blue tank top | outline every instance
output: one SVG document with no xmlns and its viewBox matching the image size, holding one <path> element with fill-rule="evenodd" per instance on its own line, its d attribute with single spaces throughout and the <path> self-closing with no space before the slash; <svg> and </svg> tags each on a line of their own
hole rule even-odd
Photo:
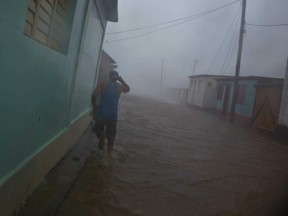
<svg viewBox="0 0 288 216">
<path fill-rule="evenodd" d="M 102 91 L 100 99 L 100 103 L 98 108 L 96 111 L 96 118 L 98 118 L 106 120 L 113 120 L 111 121 L 117 120 L 118 107 L 120 95 L 119 85 L 120 84 L 109 81 L 107 85 L 103 91 Z"/>
</svg>

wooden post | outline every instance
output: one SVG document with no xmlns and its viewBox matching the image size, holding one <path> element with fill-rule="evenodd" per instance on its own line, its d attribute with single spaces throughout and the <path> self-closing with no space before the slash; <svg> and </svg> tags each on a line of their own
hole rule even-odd
<svg viewBox="0 0 288 216">
<path fill-rule="evenodd" d="M 162 57 L 162 66 L 161 71 L 160 84 L 160 95 L 162 93 L 162 89 L 163 79 L 164 65 L 164 60 Z"/>
</svg>

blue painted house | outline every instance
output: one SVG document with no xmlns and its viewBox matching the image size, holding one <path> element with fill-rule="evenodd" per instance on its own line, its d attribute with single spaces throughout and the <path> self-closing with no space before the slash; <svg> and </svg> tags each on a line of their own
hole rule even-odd
<svg viewBox="0 0 288 216">
<path fill-rule="evenodd" d="M 266 101 L 269 101 L 269 106 L 277 103 L 273 101 L 273 97 L 269 96 L 269 91 L 271 92 L 273 86 L 274 98 L 279 98 L 279 102 L 280 101 L 283 82 L 283 79 L 263 77 L 253 76 L 249 76 L 245 77 L 239 77 L 239 86 L 237 94 L 235 113 L 236 118 L 240 119 L 247 123 L 259 122 L 259 125 L 263 124 L 259 118 L 264 111 L 263 107 L 266 106 Z M 233 93 L 234 85 L 234 77 L 229 77 L 227 78 L 217 78 L 218 83 L 217 90 L 217 98 L 215 106 L 216 110 L 227 116 L 230 114 Z M 275 116 L 272 117 L 275 118 L 280 109 L 280 105 L 276 105 L 271 111 L 267 110 L 264 112 L 275 112 Z M 264 119 L 268 116 L 263 116 Z M 260 111 L 261 115 L 258 115 Z"/>
<path fill-rule="evenodd" d="M 89 116 L 90 106 L 90 96 L 97 81 L 98 71 L 104 35 L 107 21 L 116 22 L 118 18 L 117 11 L 117 0 L 10 0 L 8 1 L 0 1 L 0 23 L 1 27 L 0 38 L 0 90 L 1 94 L 0 111 L 1 118 L 0 125 L 0 202 L 1 216 L 11 215 L 13 211 L 34 189 L 49 171 L 65 154 L 72 147 L 83 132 L 91 120 Z"/>
</svg>

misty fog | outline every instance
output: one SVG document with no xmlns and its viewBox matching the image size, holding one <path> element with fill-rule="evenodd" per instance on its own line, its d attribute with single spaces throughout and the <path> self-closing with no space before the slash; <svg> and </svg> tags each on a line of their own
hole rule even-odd
<svg viewBox="0 0 288 216">
<path fill-rule="evenodd" d="M 197 19 L 180 24 L 173 27 L 158 31 L 161 28 L 168 26 L 170 24 L 156 26 L 152 28 L 118 34 L 108 34 L 110 33 L 148 26 L 173 20 L 179 19 L 220 7 L 234 1 L 223 0 L 219 1 L 209 0 L 182 0 L 178 1 L 168 0 L 147 0 L 143 1 L 119 0 L 119 23 L 108 23 L 104 45 L 104 49 L 117 63 L 119 72 L 131 84 L 132 93 L 152 95 L 158 94 L 162 63 L 162 57 L 164 61 L 164 68 L 163 87 L 169 87 L 188 88 L 188 76 L 193 74 L 194 60 L 198 60 L 194 74 L 234 75 L 239 35 L 241 2 L 237 2 L 219 10 L 213 12 Z M 248 76 L 252 75 L 283 78 L 288 48 L 288 26 L 274 27 L 260 27 L 246 25 L 246 31 L 244 39 L 241 69 L 240 76 Z M 264 1 L 247 0 L 246 23 L 259 24 L 269 24 L 288 23 L 288 1 L 284 0 Z M 146 33 L 157 30 L 157 32 L 145 35 Z"/>
</svg>

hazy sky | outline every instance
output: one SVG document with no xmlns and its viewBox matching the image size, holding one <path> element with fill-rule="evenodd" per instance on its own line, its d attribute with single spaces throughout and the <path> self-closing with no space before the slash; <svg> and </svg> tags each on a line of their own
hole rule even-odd
<svg viewBox="0 0 288 216">
<path fill-rule="evenodd" d="M 139 31 L 133 31 L 120 34 L 105 35 L 104 49 L 118 64 L 118 71 L 129 83 L 135 93 L 143 92 L 149 94 L 155 94 L 159 88 L 162 60 L 164 58 L 164 86 L 183 87 L 188 87 L 188 76 L 193 74 L 194 60 L 197 60 L 195 74 L 202 74 L 233 75 L 235 71 L 235 66 L 239 35 L 241 8 L 241 1 L 201 17 L 158 32 L 141 37 L 137 36 L 185 21 L 184 20 Z M 126 0 L 119 0 L 119 23 L 108 23 L 106 33 L 121 31 L 152 25 L 191 16 L 198 13 L 209 11 L 235 1 L 232 0 Z M 288 55 L 288 26 L 276 27 L 262 27 L 246 26 L 246 33 L 244 40 L 241 69 L 241 76 L 254 75 L 276 77 L 284 77 L 285 66 Z M 288 23 L 288 0 L 247 0 L 246 23 L 261 24 L 271 24 Z M 135 36 L 139 38 L 117 41 L 113 40 L 129 38 Z"/>
</svg>

